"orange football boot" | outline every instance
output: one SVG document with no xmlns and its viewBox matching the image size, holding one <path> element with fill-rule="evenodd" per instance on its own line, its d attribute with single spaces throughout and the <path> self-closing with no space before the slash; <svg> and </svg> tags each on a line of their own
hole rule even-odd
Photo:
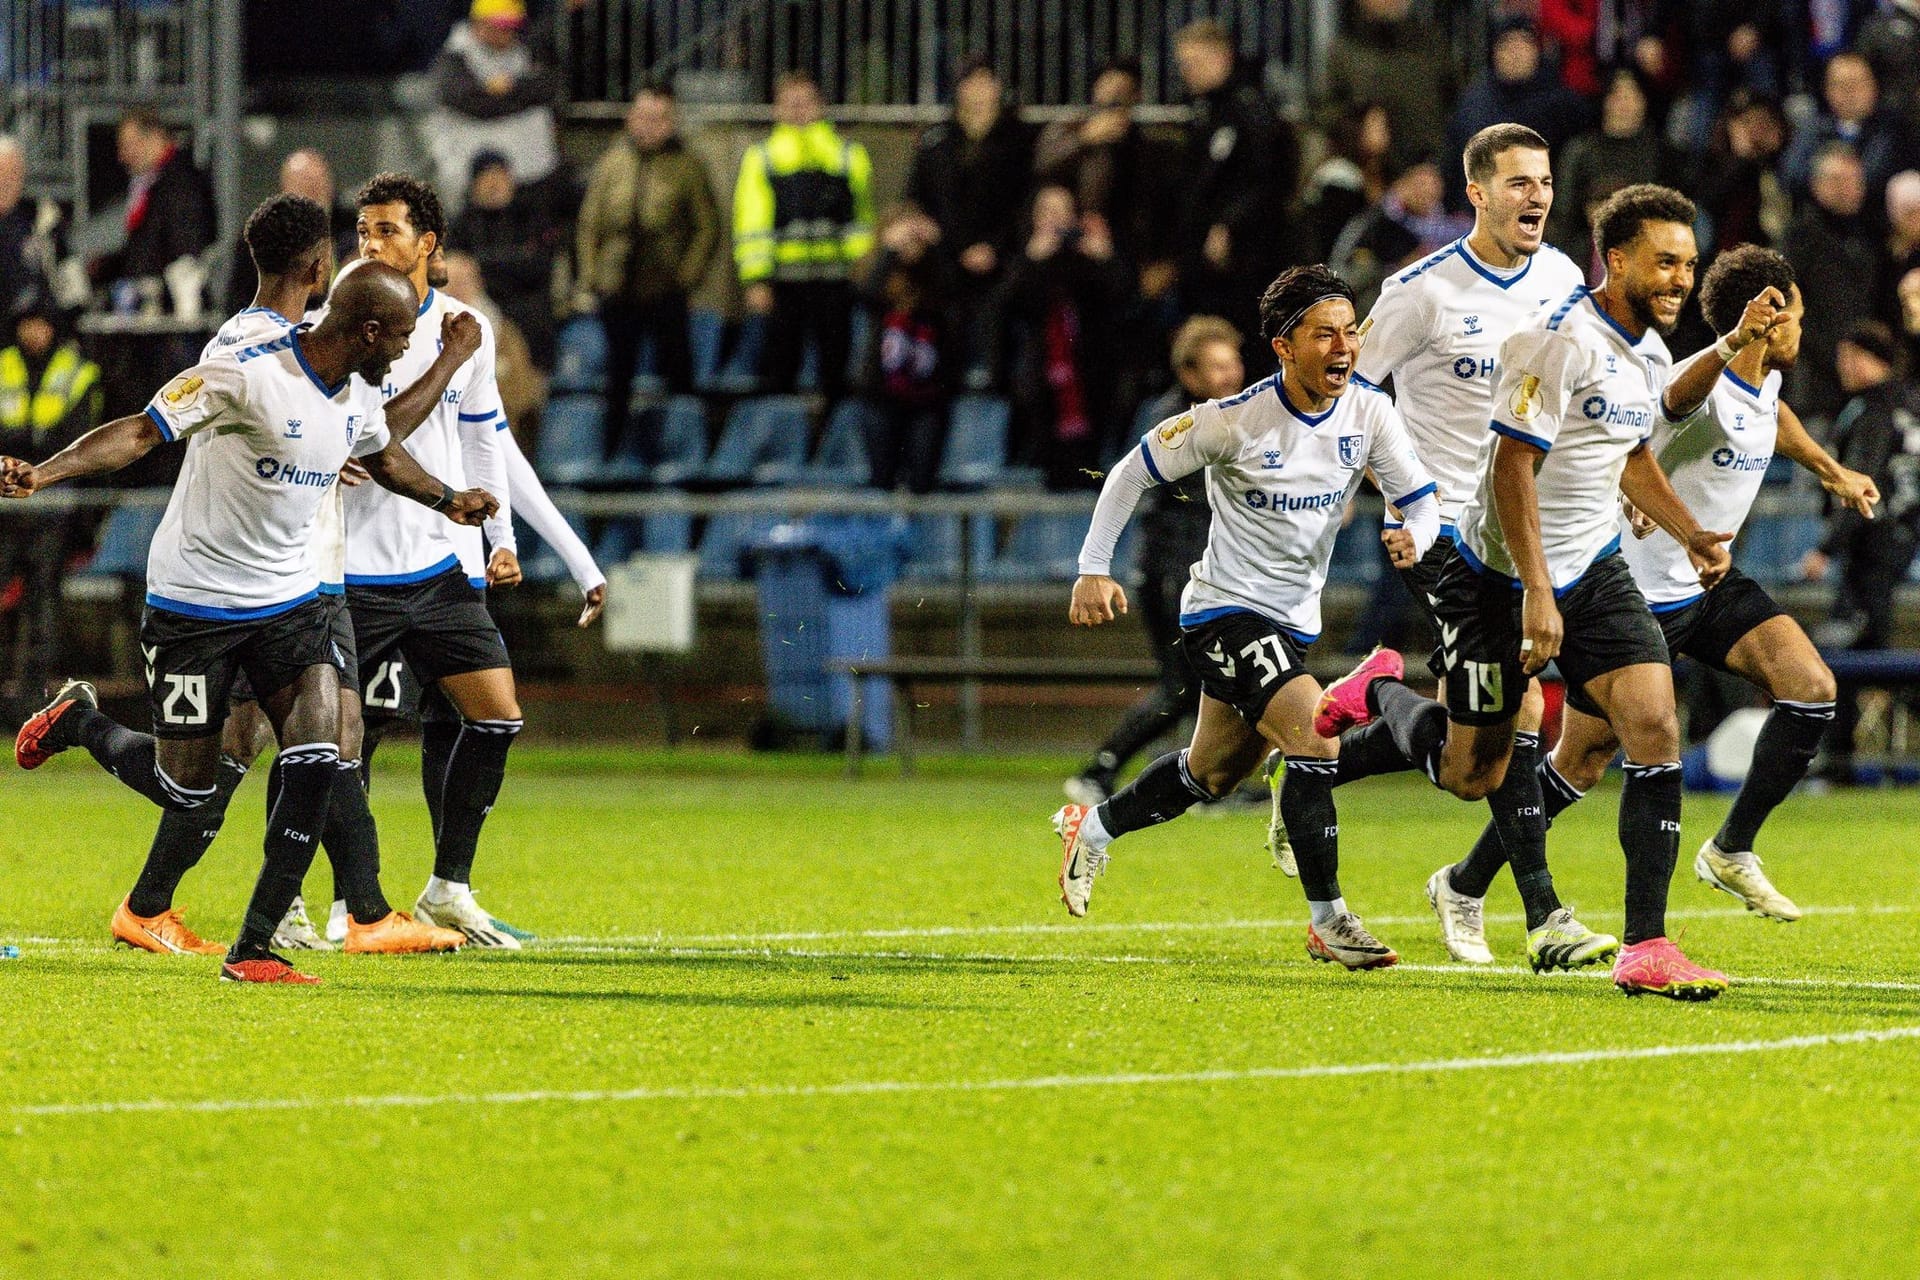
<svg viewBox="0 0 1920 1280">
<path fill-rule="evenodd" d="M 155 916 L 143 918 L 130 912 L 129 898 L 123 900 L 114 913 L 111 926 L 112 936 L 117 944 L 160 954 L 187 954 L 208 955 L 223 954 L 227 949 L 225 945 L 201 938 L 184 925 L 180 911 L 177 907 Z"/>
<path fill-rule="evenodd" d="M 412 954 L 458 950 L 466 941 L 466 936 L 459 931 L 419 922 L 408 913 L 394 910 L 382 919 L 364 926 L 350 917 L 344 951 L 350 954 Z"/>
</svg>

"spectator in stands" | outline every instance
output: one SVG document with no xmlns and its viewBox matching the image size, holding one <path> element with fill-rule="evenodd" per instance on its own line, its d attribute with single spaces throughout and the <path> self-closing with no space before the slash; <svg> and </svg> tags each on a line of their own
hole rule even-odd
<svg viewBox="0 0 1920 1280">
<path fill-rule="evenodd" d="M 1311 230 L 1314 260 L 1328 261 L 1343 230 L 1353 220 L 1374 207 L 1385 197 L 1391 179 L 1394 148 L 1391 118 L 1385 105 L 1361 100 L 1330 122 L 1326 156 L 1308 179 L 1301 207 Z"/>
<path fill-rule="evenodd" d="M 672 90 L 662 82 L 643 86 L 628 109 L 624 133 L 609 146 L 595 165 L 580 213 L 576 235 L 577 281 L 576 311 L 598 310 L 607 337 L 605 444 L 610 451 L 627 435 L 630 389 L 643 339 L 651 339 L 656 372 L 671 393 L 691 391 L 693 375 L 688 336 L 689 299 L 712 265 L 721 244 L 721 216 L 704 163 L 681 140 Z"/>
<path fill-rule="evenodd" d="M 1860 158 L 1846 142 L 1829 142 L 1813 160 L 1812 204 L 1790 228 L 1782 250 L 1793 265 L 1805 301 L 1802 358 L 1796 366 L 1788 398 L 1804 417 L 1830 419 L 1845 399 L 1836 378 L 1835 347 L 1841 336 L 1873 313 L 1872 282 L 1878 274 L 1882 247 L 1860 214 L 1867 194 Z"/>
<path fill-rule="evenodd" d="M 1538 35 L 1552 54 L 1562 83 L 1584 99 L 1598 99 L 1604 91 L 1611 70 L 1632 66 L 1664 97 L 1679 69 L 1670 43 L 1675 33 L 1669 30 L 1669 5 L 1662 0 L 1616 0 L 1602 5 L 1590 0 L 1538 0 Z M 1664 100 L 1657 117 L 1664 118 Z"/>
<path fill-rule="evenodd" d="M 1329 133 L 1363 113 L 1366 105 L 1378 104 L 1387 115 L 1393 149 L 1390 159 L 1395 172 L 1436 155 L 1445 142 L 1444 122 L 1451 111 L 1459 81 L 1446 34 L 1423 19 L 1409 16 L 1409 0 L 1355 0 L 1348 19 L 1328 47 L 1322 119 Z"/>
<path fill-rule="evenodd" d="M 1886 107 L 1901 118 L 1910 136 L 1920 136 L 1920 0 L 1891 0 L 1865 21 L 1854 43 L 1854 48 L 1869 63 L 1882 89 Z"/>
<path fill-rule="evenodd" d="M 1789 19 L 1782 0 L 1701 0 L 1684 6 L 1687 60 L 1685 120 L 1676 122 L 1689 150 L 1703 151 L 1709 146 L 1715 119 L 1735 92 L 1742 91 L 1778 100 L 1782 89 L 1781 52 Z"/>
<path fill-rule="evenodd" d="M 141 107 L 123 115 L 117 134 L 118 158 L 130 178 L 125 222 L 126 238 L 123 247 L 102 262 L 99 275 L 106 280 L 138 282 L 133 297 L 153 300 L 164 307 L 171 305 L 161 278 L 168 267 L 180 259 L 199 256 L 214 242 L 218 221 L 210 182 L 176 141 L 168 126 L 150 111 Z"/>
<path fill-rule="evenodd" d="M 476 152 L 465 205 L 449 224 L 450 244 L 477 259 L 492 297 L 521 330 L 537 366 L 550 371 L 554 364 L 553 271 L 565 229 L 540 195 L 517 184 L 509 159 L 497 151 Z"/>
<path fill-rule="evenodd" d="M 770 391 L 792 392 L 809 341 L 816 351 L 820 388 L 831 400 L 840 394 L 848 365 L 854 266 L 873 248 L 874 223 L 870 159 L 862 144 L 843 137 L 823 116 L 824 104 L 818 84 L 807 72 L 790 72 L 777 81 L 774 97 L 775 126 L 769 137 L 747 149 L 739 171 L 734 198 L 734 252 L 748 309 L 768 318 L 762 379 Z"/>
<path fill-rule="evenodd" d="M 879 234 L 880 252 L 863 291 L 875 323 L 863 363 L 865 389 L 872 412 L 866 418 L 871 485 L 891 491 L 903 478 L 910 492 L 924 494 L 935 488 L 948 428 L 949 410 L 959 375 L 959 320 L 954 303 L 953 262 L 940 250 L 944 231 L 927 215 L 911 204 L 896 209 L 884 220 Z"/>
<path fill-rule="evenodd" d="M 1154 488 L 1146 500 L 1149 506 L 1140 523 L 1140 588 L 1131 596 L 1141 613 L 1151 652 L 1161 667 L 1158 687 L 1127 713 L 1077 775 L 1066 783 L 1067 795 L 1078 804 L 1099 804 L 1113 792 L 1119 772 L 1138 754 L 1198 711 L 1200 683 L 1180 644 L 1180 597 L 1207 542 L 1211 518 L 1203 472 Z M 1242 387 L 1245 375 L 1239 351 L 1243 338 L 1230 324 L 1216 317 L 1195 316 L 1182 325 L 1172 340 L 1172 361 L 1177 383 L 1139 416 L 1157 424 L 1186 411 L 1198 402 L 1230 396 Z"/>
<path fill-rule="evenodd" d="M 1081 211 L 1102 217 L 1111 232 L 1118 255 L 1140 268 L 1142 296 L 1159 299 L 1175 282 L 1172 236 L 1178 216 L 1177 153 L 1141 128 L 1135 117 L 1141 98 L 1141 70 L 1136 62 L 1122 60 L 1106 65 L 1093 81 L 1089 114 L 1057 120 L 1046 127 L 1035 146 L 1035 170 L 1040 181 L 1064 186 L 1073 193 Z"/>
<path fill-rule="evenodd" d="M 955 266 L 956 301 L 969 340 L 985 354 L 985 333 L 975 333 L 974 324 L 1002 274 L 1008 257 L 1017 251 L 1019 215 L 1032 184 L 1035 132 L 1006 105 L 1004 84 L 989 59 L 973 57 L 960 66 L 951 120 L 930 127 L 918 140 L 907 177 L 906 194 L 942 231 L 940 251 Z"/>
<path fill-rule="evenodd" d="M 1673 183 L 1676 171 L 1669 149 L 1649 118 L 1650 97 L 1643 75 L 1636 70 L 1621 67 L 1610 75 L 1602 101 L 1600 126 L 1569 141 L 1555 166 L 1555 195 L 1549 226 L 1549 239 L 1577 262 L 1587 263 L 1593 255 L 1591 213 L 1615 191 L 1638 182 Z"/>
<path fill-rule="evenodd" d="M 27 293 L 43 279 L 46 265 L 38 260 L 33 246 L 36 214 L 33 204 L 23 199 L 26 174 L 26 162 L 24 152 L 17 140 L 8 135 L 0 135 L 0 297 L 8 305 Z"/>
<path fill-rule="evenodd" d="M 331 165 L 319 151 L 302 148 L 291 153 L 284 159 L 279 172 L 280 193 L 302 196 L 329 210 L 337 263 L 349 263 L 358 257 L 355 210 L 340 198 Z M 250 254 L 242 239 L 235 238 L 223 310 L 228 315 L 248 307 L 257 291 L 258 279 Z"/>
<path fill-rule="evenodd" d="M 1184 168 L 1178 200 L 1184 218 L 1178 241 L 1181 299 L 1184 310 L 1219 315 L 1234 321 L 1243 333 L 1257 334 L 1257 298 L 1278 269 L 1300 259 L 1304 251 L 1286 213 L 1298 178 L 1299 144 L 1256 83 L 1239 69 L 1232 39 L 1222 25 L 1210 19 L 1191 23 L 1176 34 L 1174 52 L 1181 78 L 1191 96 L 1192 115 L 1186 127 Z"/>
<path fill-rule="evenodd" d="M 427 133 L 443 191 L 464 190 L 476 152 L 491 150 L 509 156 L 515 178 L 522 186 L 541 187 L 556 175 L 560 163 L 553 106 L 558 86 L 552 69 L 537 62 L 521 36 L 528 17 L 524 0 L 473 0 L 467 22 L 457 24 L 431 69 L 435 92 L 442 111 Z"/>
<path fill-rule="evenodd" d="M 64 329 L 64 317 L 45 288 L 36 284 L 13 302 L 10 329 L 11 345 L 0 351 L 0 455 L 43 459 L 64 448 L 100 422 L 102 403 L 99 367 L 87 359 Z M 0 666 L 0 683 L 11 692 L 13 705 L 0 709 L 0 714 L 25 713 L 44 692 L 43 685 L 55 671 L 60 580 L 75 539 L 75 521 L 69 512 L 14 514 L 0 521 L 0 588 L 18 574 L 24 587 L 15 615 L 11 648 Z"/>
<path fill-rule="evenodd" d="M 1802 575 L 1811 582 L 1824 578 L 1833 560 L 1840 561 L 1840 579 L 1833 610 L 1835 622 L 1822 642 L 1855 650 L 1885 649 L 1891 640 L 1897 588 L 1905 579 L 1920 541 L 1920 396 L 1903 381 L 1903 351 L 1891 331 L 1876 320 L 1854 324 L 1837 345 L 1838 381 L 1850 399 L 1835 425 L 1831 450 L 1843 465 L 1872 477 L 1884 498 L 1882 509 L 1871 522 L 1843 505 L 1830 516 L 1826 538 L 1802 560 Z M 1843 682 L 1833 731 L 1827 742 L 1828 766 L 1822 774 L 1836 781 L 1851 781 L 1854 738 L 1860 720 L 1856 692 Z"/>
<path fill-rule="evenodd" d="M 1464 90 L 1448 127 L 1444 156 L 1459 157 L 1467 141 L 1481 129 L 1504 121 L 1524 124 L 1540 133 L 1555 150 L 1588 127 L 1594 115 L 1587 101 L 1566 87 L 1543 58 L 1539 38 L 1529 18 L 1508 16 L 1495 25 L 1488 67 Z M 1449 163 L 1446 174 L 1450 207 L 1466 209 L 1465 173 L 1457 163 Z"/>
<path fill-rule="evenodd" d="M 495 339 L 495 378 L 509 425 L 530 443 L 533 426 L 546 400 L 547 376 L 533 358 L 529 345 L 516 322 L 489 293 L 480 260 L 465 251 L 444 252 L 445 290 L 449 296 L 481 313 L 492 327 Z"/>
<path fill-rule="evenodd" d="M 1904 333 L 1904 317 L 1899 292 L 1901 282 L 1920 269 L 1920 171 L 1906 170 L 1894 176 L 1886 189 L 1886 211 L 1890 230 L 1886 253 L 1882 256 L 1876 288 L 1875 313 L 1895 333 Z"/>
<path fill-rule="evenodd" d="M 1012 395 L 1022 437 L 1017 451 L 1022 460 L 1040 466 L 1051 489 L 1085 488 L 1095 483 L 1103 442 L 1121 408 L 1112 402 L 1116 378 L 1114 333 L 1105 318 L 1121 313 L 1133 300 L 1133 271 L 1117 257 L 1104 219 L 1079 214 L 1070 191 L 1056 184 L 1035 191 L 1031 209 L 1031 228 L 1024 251 L 1011 265 L 1006 283 L 1004 313 L 1017 350 Z"/>
<path fill-rule="evenodd" d="M 1792 201 L 1776 169 L 1789 135 L 1788 123 L 1775 100 L 1744 90 L 1736 90 L 1713 128 L 1711 145 L 1695 163 L 1692 186 L 1697 192 L 1698 206 L 1711 222 L 1714 248 L 1721 251 L 1746 243 L 1774 246 L 1783 242 L 1792 214 Z"/>
<path fill-rule="evenodd" d="M 1815 159 L 1829 143 L 1840 141 L 1849 145 L 1860 159 L 1871 218 L 1878 222 L 1878 206 L 1887 182 L 1895 172 L 1920 164 L 1912 138 L 1898 116 L 1881 105 L 1877 79 L 1867 59 L 1856 52 L 1842 52 L 1827 63 L 1823 85 L 1824 107 L 1812 123 L 1798 131 L 1783 160 L 1783 173 L 1795 194 L 1811 191 Z"/>
<path fill-rule="evenodd" d="M 1466 234 L 1472 228 L 1472 216 L 1448 211 L 1444 201 L 1444 182 L 1435 163 L 1415 165 L 1397 178 L 1379 203 L 1351 220 L 1334 244 L 1327 260 L 1355 290 L 1357 305 L 1370 307 L 1385 276 Z"/>
</svg>

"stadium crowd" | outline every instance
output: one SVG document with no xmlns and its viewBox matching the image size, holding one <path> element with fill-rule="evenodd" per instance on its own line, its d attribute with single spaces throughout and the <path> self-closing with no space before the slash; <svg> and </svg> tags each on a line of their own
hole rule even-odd
<svg viewBox="0 0 1920 1280">
<path fill-rule="evenodd" d="M 1188 118 L 1173 127 L 1143 124 L 1141 68 L 1121 60 L 1100 70 L 1084 110 L 1040 128 L 1024 119 L 992 63 L 976 58 L 954 68 L 951 118 L 924 130 L 902 182 L 877 181 L 867 150 L 833 122 L 816 82 L 802 70 L 777 81 L 773 128 L 747 150 L 728 191 L 681 125 L 672 85 L 650 84 L 633 97 L 620 133 L 585 172 L 569 168 L 559 143 L 554 67 L 522 0 L 475 0 L 433 63 L 433 169 L 451 208 L 447 290 L 488 314 L 500 336 L 499 385 L 515 428 L 550 481 L 609 485 L 848 479 L 921 493 L 956 482 L 955 457 L 990 457 L 966 478 L 1089 490 L 1175 387 L 1174 336 L 1193 317 L 1217 317 L 1238 331 L 1248 378 L 1272 368 L 1254 313 L 1262 289 L 1283 266 L 1325 261 L 1355 286 L 1363 315 L 1389 273 L 1461 236 L 1470 225 L 1459 158 L 1465 138 L 1499 120 L 1529 125 L 1553 144 L 1558 192 L 1548 238 L 1598 276 L 1589 216 L 1617 188 L 1657 178 L 1696 199 L 1703 259 L 1745 242 L 1779 248 L 1804 282 L 1806 351 L 1784 394 L 1847 465 L 1875 474 L 1890 506 L 1871 530 L 1842 512 L 1797 569 L 1812 579 L 1838 568 L 1839 612 L 1859 644 L 1885 644 L 1920 522 L 1920 401 L 1905 378 L 1920 344 L 1920 3 L 1496 5 L 1476 66 L 1402 0 L 1354 0 L 1313 102 L 1276 102 L 1218 22 L 1194 22 L 1173 43 Z M 0 144 L 0 292 L 11 312 L 0 368 L 0 452 L 42 458 L 119 407 L 186 361 L 199 336 L 97 353 L 75 337 L 73 309 L 55 303 L 60 234 L 24 188 L 19 147 Z M 93 308 L 166 313 L 202 286 L 180 262 L 231 258 L 231 279 L 207 282 L 213 319 L 244 306 L 255 286 L 246 254 L 213 255 L 218 220 L 209 181 L 161 119 L 137 110 L 120 122 L 118 156 L 129 178 L 124 246 L 85 265 Z M 60 513 L 0 523 L 0 602 L 10 643 L 0 685 L 38 690 L 56 645 L 52 600 L 90 530 Z M 323 154 L 287 155 L 279 185 L 331 208 L 341 257 L 354 253 L 354 211 Z M 701 289 L 716 258 L 731 262 L 730 307 L 716 310 Z M 1712 340 L 1696 316 L 1673 346 L 1687 352 Z M 1380 631 L 1388 597 L 1362 630 Z M 902 195 L 877 207 L 877 186 Z"/>
</svg>

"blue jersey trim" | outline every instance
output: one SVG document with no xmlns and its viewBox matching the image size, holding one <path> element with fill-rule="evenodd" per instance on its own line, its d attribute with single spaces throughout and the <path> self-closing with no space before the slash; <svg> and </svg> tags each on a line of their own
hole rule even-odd
<svg viewBox="0 0 1920 1280">
<path fill-rule="evenodd" d="M 435 300 L 437 295 L 436 290 L 430 287 L 427 293 L 417 309 L 416 316 L 424 315 Z"/>
<path fill-rule="evenodd" d="M 1530 255 L 1514 275 L 1504 276 L 1498 274 L 1474 255 L 1464 237 L 1455 243 L 1455 249 L 1464 262 L 1479 275 L 1502 290 L 1509 288 L 1527 275 L 1532 264 Z"/>
<path fill-rule="evenodd" d="M 298 329 L 289 332 L 286 336 L 300 366 L 314 384 L 329 399 L 333 399 L 346 387 L 348 379 L 343 379 L 340 383 L 330 386 L 320 378 L 308 361 L 298 338 Z"/>
<path fill-rule="evenodd" d="M 1143 438 L 1140 445 L 1140 450 L 1146 467 L 1156 483 L 1161 484 L 1168 483 L 1165 478 L 1159 471 L 1151 455 L 1147 440 Z"/>
<path fill-rule="evenodd" d="M 356 575 L 350 573 L 346 575 L 346 586 L 368 586 L 372 587 L 406 585 L 421 582 L 459 568 L 459 561 L 456 555 L 449 554 L 441 561 L 424 569 L 408 573 L 389 575 Z"/>
<path fill-rule="evenodd" d="M 1490 423 L 1490 428 L 1497 433 L 1520 442 L 1525 443 L 1539 449 L 1543 452 L 1551 452 L 1552 447 L 1551 443 L 1539 437 L 1509 426 L 1493 419 Z"/>
<path fill-rule="evenodd" d="M 481 414 L 471 414 L 463 412 L 458 414 L 458 419 L 463 422 L 485 423 L 500 415 L 500 410 L 491 410 Z"/>
<path fill-rule="evenodd" d="M 1437 492 L 1437 484 L 1429 481 L 1429 483 L 1402 497 L 1391 500 L 1393 505 L 1404 510 L 1407 505 Z"/>
<path fill-rule="evenodd" d="M 1761 394 L 1761 389 L 1748 383 L 1737 375 L 1728 367 L 1723 370 L 1723 377 L 1752 396 L 1758 398 Z"/>
<path fill-rule="evenodd" d="M 1557 331 L 1561 323 L 1566 316 L 1582 297 L 1587 296 L 1588 290 L 1583 286 L 1578 288 L 1564 300 L 1560 306 L 1553 312 L 1548 321 L 1546 327 L 1550 331 Z"/>
<path fill-rule="evenodd" d="M 1308 634 L 1296 631 L 1258 611 L 1244 606 L 1221 606 L 1191 613 L 1183 613 L 1178 622 L 1183 629 L 1198 626 L 1225 617 L 1237 614 L 1245 614 L 1261 618 L 1272 623 L 1284 634 L 1303 646 L 1312 645 L 1319 637 L 1319 633 Z"/>
<path fill-rule="evenodd" d="M 467 581 L 470 586 L 476 589 L 484 590 L 487 586 L 487 582 L 485 578 L 481 577 L 468 577 Z"/>
<path fill-rule="evenodd" d="M 1287 393 L 1283 382 L 1279 381 L 1276 375 L 1276 389 L 1282 403 L 1291 415 L 1309 427 L 1316 427 L 1332 416 L 1339 406 L 1338 399 L 1326 410 L 1317 415 L 1308 414 L 1293 404 Z"/>
<path fill-rule="evenodd" d="M 258 313 L 262 313 L 273 316 L 277 320 L 292 329 L 300 322 L 291 320 L 277 312 L 274 308 L 255 306 L 249 306 L 237 314 L 241 316 Z"/>
<path fill-rule="evenodd" d="M 1352 372 L 1349 376 L 1351 383 L 1364 389 L 1378 393 L 1385 394 L 1384 389 L 1356 372 Z"/>
<path fill-rule="evenodd" d="M 175 441 L 177 437 L 172 429 L 161 414 L 153 405 L 149 404 L 145 409 L 145 413 L 156 425 L 166 441 L 171 442 Z"/>
<path fill-rule="evenodd" d="M 340 596 L 344 594 L 344 583 L 332 583 L 322 582 L 318 588 L 319 594 L 325 596 Z"/>
<path fill-rule="evenodd" d="M 1674 612 L 1692 605 L 1704 598 L 1705 593 L 1701 592 L 1678 601 L 1661 603 L 1650 603 L 1648 607 L 1651 613 L 1658 615 L 1662 615 Z"/>
<path fill-rule="evenodd" d="M 1220 408 L 1229 407 L 1244 403 L 1271 386 L 1278 388 L 1281 375 L 1276 373 L 1253 384 L 1232 396 L 1217 401 Z"/>
<path fill-rule="evenodd" d="M 292 600 L 277 604 L 248 609 L 223 608 L 173 600 L 149 591 L 146 597 L 146 604 L 153 608 L 197 619 L 221 621 L 248 621 L 278 616 L 316 598 L 319 593 L 315 588 Z"/>
<path fill-rule="evenodd" d="M 290 329 L 276 338 L 239 351 L 235 356 L 237 362 L 244 363 L 260 356 L 287 349 L 291 346 L 294 330 Z"/>
<path fill-rule="evenodd" d="M 1436 251 L 1396 278 L 1395 283 L 1405 284 L 1442 262 L 1460 246 L 1462 241 L 1458 240 Z"/>
<path fill-rule="evenodd" d="M 1508 583 L 1515 590 L 1524 590 L 1524 584 L 1519 580 L 1491 570 L 1477 557 L 1465 540 L 1456 541 L 1456 549 L 1476 573 Z M 1579 584 L 1593 565 L 1618 552 L 1620 547 L 1620 537 L 1616 534 L 1610 541 L 1589 563 L 1588 567 L 1564 586 L 1556 587 L 1553 593 L 1556 600 L 1563 598 Z"/>
<path fill-rule="evenodd" d="M 1595 300 L 1591 290 L 1582 290 L 1591 303 L 1596 314 L 1626 342 L 1637 350 L 1646 337 L 1646 331 L 1638 338 L 1634 337 Z"/>
</svg>

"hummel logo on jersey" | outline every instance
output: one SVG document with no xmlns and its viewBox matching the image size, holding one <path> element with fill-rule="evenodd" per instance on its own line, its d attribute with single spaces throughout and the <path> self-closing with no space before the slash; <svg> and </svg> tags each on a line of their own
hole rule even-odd
<svg viewBox="0 0 1920 1280">
<path fill-rule="evenodd" d="M 1221 644 L 1216 641 L 1212 648 L 1205 651 L 1205 655 L 1220 671 L 1223 677 L 1230 679 L 1236 674 L 1236 664 L 1233 658 L 1226 655 Z"/>
<path fill-rule="evenodd" d="M 1618 372 L 1617 355 L 1612 354 L 1608 354 L 1604 357 L 1606 364 L 1606 370 L 1609 375 L 1614 374 Z"/>
<path fill-rule="evenodd" d="M 1733 429 L 1736 431 L 1743 429 L 1745 414 L 1744 412 L 1734 414 Z"/>
<path fill-rule="evenodd" d="M 286 419 L 285 437 L 291 439 L 302 439 L 301 431 L 303 423 L 301 419 Z"/>
<path fill-rule="evenodd" d="M 1480 319 L 1479 315 L 1469 315 L 1464 318 L 1466 336 L 1477 336 L 1481 334 Z"/>
<path fill-rule="evenodd" d="M 1282 467 L 1282 450 L 1265 450 L 1263 456 L 1262 469 L 1278 469 Z"/>
<path fill-rule="evenodd" d="M 346 416 L 345 429 L 350 445 L 358 435 L 361 419 L 361 414 L 350 414 Z"/>
</svg>

